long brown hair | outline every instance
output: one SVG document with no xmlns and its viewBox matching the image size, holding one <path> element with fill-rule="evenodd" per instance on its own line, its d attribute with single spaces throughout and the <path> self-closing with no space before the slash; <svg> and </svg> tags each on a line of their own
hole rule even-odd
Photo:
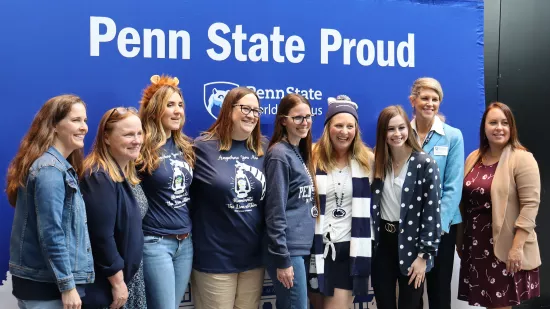
<svg viewBox="0 0 550 309">
<path fill-rule="evenodd" d="M 477 161 L 485 155 L 490 148 L 488 140 L 485 133 L 485 124 L 487 116 L 489 111 L 495 108 L 500 109 L 504 114 L 508 122 L 510 131 L 510 137 L 507 145 L 510 145 L 512 149 L 528 150 L 520 143 L 519 139 L 515 119 L 515 118 L 510 108 L 506 104 L 499 102 L 492 102 L 486 109 L 482 117 L 481 121 L 479 134 L 480 138 L 480 143 Z"/>
<path fill-rule="evenodd" d="M 84 168 L 81 177 L 86 173 L 91 173 L 101 168 L 108 173 L 112 180 L 116 182 L 122 182 L 126 178 L 131 185 L 139 184 L 139 179 L 135 167 L 135 163 L 132 159 L 126 167 L 124 171 L 125 175 L 120 173 L 119 168 L 115 160 L 110 153 L 109 147 L 104 139 L 113 131 L 114 125 L 118 122 L 131 116 L 139 117 L 136 111 L 125 107 L 118 107 L 110 109 L 103 115 L 99 124 L 95 140 L 91 151 L 84 161 Z"/>
<path fill-rule="evenodd" d="M 313 147 L 313 157 L 316 168 L 320 169 L 321 171 L 328 172 L 336 166 L 334 148 L 330 139 L 330 127 L 334 117 L 332 117 L 325 125 L 322 135 L 318 141 Z M 371 165 L 374 155 L 372 150 L 362 141 L 360 128 L 359 127 L 359 123 L 355 120 L 355 127 L 356 133 L 350 148 L 348 150 L 348 160 L 355 159 L 368 175 L 371 170 Z"/>
<path fill-rule="evenodd" d="M 378 118 L 376 134 L 375 161 L 374 178 L 384 179 L 387 171 L 391 170 L 392 158 L 390 149 L 387 143 L 387 133 L 390 120 L 394 117 L 401 116 L 404 121 L 408 131 L 408 136 L 405 144 L 415 151 L 422 152 L 422 149 L 413 135 L 413 131 L 411 126 L 410 121 L 402 107 L 399 105 L 387 106 L 382 110 Z"/>
<path fill-rule="evenodd" d="M 74 104 L 81 104 L 86 106 L 79 96 L 69 94 L 54 97 L 48 100 L 41 108 L 34 118 L 29 129 L 20 144 L 17 154 L 11 162 L 8 169 L 6 193 L 10 204 L 15 208 L 17 197 L 17 191 L 19 187 L 25 187 L 26 180 L 30 168 L 34 161 L 44 154 L 53 143 L 55 138 L 55 126 L 66 117 Z M 82 171 L 83 153 L 83 149 L 76 149 L 66 158 L 78 175 Z"/>
<path fill-rule="evenodd" d="M 305 97 L 295 93 L 291 93 L 284 96 L 279 103 L 276 116 L 274 123 L 274 132 L 270 141 L 268 148 L 270 148 L 277 143 L 281 142 L 287 135 L 286 127 L 283 125 L 283 121 L 289 113 L 291 109 L 303 103 L 307 105 L 311 110 L 311 105 Z M 306 137 L 301 139 L 298 146 L 301 155 L 311 176 L 315 190 L 315 198 L 317 210 L 320 212 L 319 200 L 317 190 L 315 172 L 315 168 L 312 157 L 312 134 L 310 129 Z"/>
<path fill-rule="evenodd" d="M 160 160 L 159 156 L 160 148 L 165 144 L 167 137 L 163 127 L 161 119 L 170 98 L 175 92 L 183 99 L 182 91 L 178 88 L 179 80 L 168 76 L 161 76 L 155 75 L 151 77 L 151 83 L 144 91 L 140 104 L 139 115 L 141 120 L 144 133 L 144 139 L 140 156 L 136 162 L 140 172 L 146 172 L 150 174 L 159 166 Z M 185 121 L 185 113 L 183 113 L 181 121 L 180 128 L 171 132 L 175 143 L 182 152 L 185 160 L 191 167 L 194 167 L 195 160 L 195 156 L 191 141 L 182 131 Z"/>
<path fill-rule="evenodd" d="M 220 143 L 219 151 L 226 151 L 231 149 L 232 141 L 231 134 L 233 130 L 232 112 L 235 110 L 234 105 L 245 96 L 252 93 L 260 103 L 259 96 L 252 90 L 245 87 L 238 87 L 230 90 L 225 97 L 217 119 L 211 126 L 211 127 L 202 134 L 205 138 L 205 140 L 215 139 L 219 139 Z M 263 156 L 264 152 L 262 146 L 262 137 L 260 129 L 260 118 L 259 118 L 251 135 L 247 138 L 246 143 L 247 148 L 255 153 L 259 157 Z"/>
</svg>

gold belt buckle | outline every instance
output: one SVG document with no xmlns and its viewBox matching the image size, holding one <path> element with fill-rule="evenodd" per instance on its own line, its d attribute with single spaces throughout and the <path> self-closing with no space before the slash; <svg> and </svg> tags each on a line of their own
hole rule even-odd
<svg viewBox="0 0 550 309">
<path fill-rule="evenodd" d="M 396 228 L 394 224 L 389 223 L 385 223 L 385 230 L 390 233 L 394 233 L 396 232 Z"/>
</svg>

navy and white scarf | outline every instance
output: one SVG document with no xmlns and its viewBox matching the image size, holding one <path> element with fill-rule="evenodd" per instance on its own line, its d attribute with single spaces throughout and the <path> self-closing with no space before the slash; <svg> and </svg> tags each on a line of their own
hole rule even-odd
<svg viewBox="0 0 550 309">
<path fill-rule="evenodd" d="M 367 278 L 370 274 L 371 256 L 371 231 L 370 216 L 371 192 L 369 175 L 364 170 L 356 161 L 352 159 L 351 164 L 352 190 L 352 220 L 350 250 L 350 276 Z M 329 183 L 327 173 L 317 169 L 316 176 L 317 187 L 320 203 L 320 218 L 316 221 L 315 232 L 309 270 L 309 284 L 312 289 L 319 289 L 319 292 L 323 293 L 325 289 L 324 284 L 324 275 L 325 245 L 323 244 L 325 212 L 326 206 L 326 194 Z"/>
</svg>

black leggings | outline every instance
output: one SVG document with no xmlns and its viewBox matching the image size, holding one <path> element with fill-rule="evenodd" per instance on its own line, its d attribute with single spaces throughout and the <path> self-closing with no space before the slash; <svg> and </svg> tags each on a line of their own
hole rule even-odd
<svg viewBox="0 0 550 309">
<path fill-rule="evenodd" d="M 385 230 L 384 226 L 387 221 L 381 220 L 378 244 L 372 265 L 372 273 L 371 278 L 377 306 L 378 309 L 397 309 L 396 298 L 396 283 L 399 283 L 399 295 L 398 304 L 399 309 L 417 309 L 424 290 L 424 283 L 417 289 L 414 288 L 414 281 L 409 285 L 409 277 L 401 274 L 399 266 L 398 250 L 398 238 L 399 228 L 395 233 L 391 233 Z M 393 222 L 397 228 L 399 226 L 398 222 Z"/>
</svg>

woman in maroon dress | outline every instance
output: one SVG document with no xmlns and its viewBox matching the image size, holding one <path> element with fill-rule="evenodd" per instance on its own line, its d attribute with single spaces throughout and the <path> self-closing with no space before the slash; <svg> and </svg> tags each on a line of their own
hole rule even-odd
<svg viewBox="0 0 550 309">
<path fill-rule="evenodd" d="M 469 155 L 465 165 L 465 175 L 461 207 L 464 220 L 462 225 L 463 231 L 458 233 L 457 249 L 461 259 L 458 299 L 466 301 L 471 305 L 492 308 L 508 308 L 521 302 L 540 295 L 539 276 L 539 268 L 541 262 L 537 238 L 534 228 L 540 200 L 540 178 L 538 166 L 532 154 L 520 144 L 514 118 L 510 109 L 503 103 L 493 103 L 488 107 L 483 116 L 480 129 L 480 148 Z"/>
</svg>

